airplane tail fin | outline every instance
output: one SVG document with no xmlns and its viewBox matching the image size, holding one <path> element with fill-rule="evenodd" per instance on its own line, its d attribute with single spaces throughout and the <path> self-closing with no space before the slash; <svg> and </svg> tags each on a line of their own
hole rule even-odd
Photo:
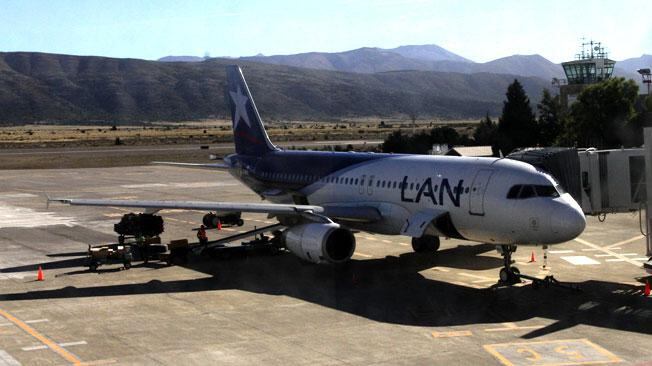
<svg viewBox="0 0 652 366">
<path fill-rule="evenodd" d="M 241 70 L 239 66 L 230 64 L 227 68 L 227 75 L 228 97 L 231 113 L 236 153 L 245 155 L 258 156 L 265 155 L 267 152 L 279 150 L 272 143 L 267 134 Z"/>
</svg>

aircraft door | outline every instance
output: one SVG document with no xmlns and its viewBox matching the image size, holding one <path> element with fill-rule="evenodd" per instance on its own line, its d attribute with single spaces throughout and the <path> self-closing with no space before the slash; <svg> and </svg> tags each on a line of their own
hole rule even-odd
<svg viewBox="0 0 652 366">
<path fill-rule="evenodd" d="M 494 171 L 491 169 L 480 169 L 476 174 L 474 179 L 470 190 L 469 205 L 469 213 L 473 215 L 477 215 L 482 216 L 485 214 L 484 209 L 484 198 L 486 189 L 490 179 Z"/>
<path fill-rule="evenodd" d="M 367 193 L 368 195 L 372 195 L 373 193 L 373 188 L 374 180 L 375 176 L 374 175 L 370 175 L 369 178 L 367 189 Z"/>
<path fill-rule="evenodd" d="M 365 190 L 366 175 L 362 175 L 361 180 L 359 186 L 359 194 L 362 195 L 364 194 Z"/>
</svg>

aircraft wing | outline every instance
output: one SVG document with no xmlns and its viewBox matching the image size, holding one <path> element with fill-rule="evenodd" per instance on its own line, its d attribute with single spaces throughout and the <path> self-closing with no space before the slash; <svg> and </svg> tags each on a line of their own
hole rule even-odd
<svg viewBox="0 0 652 366">
<path fill-rule="evenodd" d="M 324 212 L 324 208 L 320 206 L 306 205 L 280 204 L 249 203 L 229 202 L 189 201 L 164 201 L 130 200 L 94 199 L 58 198 L 48 198 L 48 202 L 58 202 L 71 205 L 88 206 L 113 207 L 120 207 L 141 208 L 150 210 L 173 209 L 181 209 L 211 211 L 230 212 L 266 213 L 278 215 L 287 215 L 308 213 L 321 214 Z"/>
<path fill-rule="evenodd" d="M 218 163 L 208 163 L 204 164 L 200 163 L 187 163 L 169 162 L 165 162 L 156 161 L 149 163 L 155 165 L 169 166 L 200 169 L 217 170 L 227 170 L 231 167 L 229 165 Z"/>
<path fill-rule="evenodd" d="M 380 212 L 375 208 L 366 206 L 354 207 L 345 207 L 331 206 L 325 207 L 313 205 L 280 204 L 268 203 L 215 202 L 205 201 L 166 201 L 132 200 L 94 199 L 60 198 L 47 198 L 48 202 L 58 202 L 71 205 L 84 206 L 115 207 L 141 208 L 153 212 L 163 209 L 180 209 L 225 212 L 265 213 L 275 215 L 289 215 L 318 216 L 350 221 L 373 222 L 382 219 Z"/>
</svg>

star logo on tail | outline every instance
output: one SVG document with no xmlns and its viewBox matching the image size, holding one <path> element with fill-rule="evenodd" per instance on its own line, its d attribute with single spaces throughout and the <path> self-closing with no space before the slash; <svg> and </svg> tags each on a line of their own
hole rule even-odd
<svg viewBox="0 0 652 366">
<path fill-rule="evenodd" d="M 246 104 L 249 99 L 247 96 L 242 93 L 240 86 L 238 86 L 236 92 L 229 92 L 231 98 L 233 102 L 235 107 L 234 118 L 234 124 L 233 129 L 235 130 L 239 124 L 242 119 L 246 123 L 248 127 L 251 127 L 247 111 Z"/>
</svg>

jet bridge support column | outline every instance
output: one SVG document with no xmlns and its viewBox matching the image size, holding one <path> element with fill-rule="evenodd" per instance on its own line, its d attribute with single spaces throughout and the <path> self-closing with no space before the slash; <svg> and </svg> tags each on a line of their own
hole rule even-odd
<svg viewBox="0 0 652 366">
<path fill-rule="evenodd" d="M 644 143 L 645 157 L 646 201 L 646 229 L 645 227 L 646 235 L 646 241 L 647 247 L 646 256 L 652 257 L 652 238 L 650 235 L 650 228 L 652 228 L 652 156 L 652 128 L 644 128 Z"/>
</svg>

